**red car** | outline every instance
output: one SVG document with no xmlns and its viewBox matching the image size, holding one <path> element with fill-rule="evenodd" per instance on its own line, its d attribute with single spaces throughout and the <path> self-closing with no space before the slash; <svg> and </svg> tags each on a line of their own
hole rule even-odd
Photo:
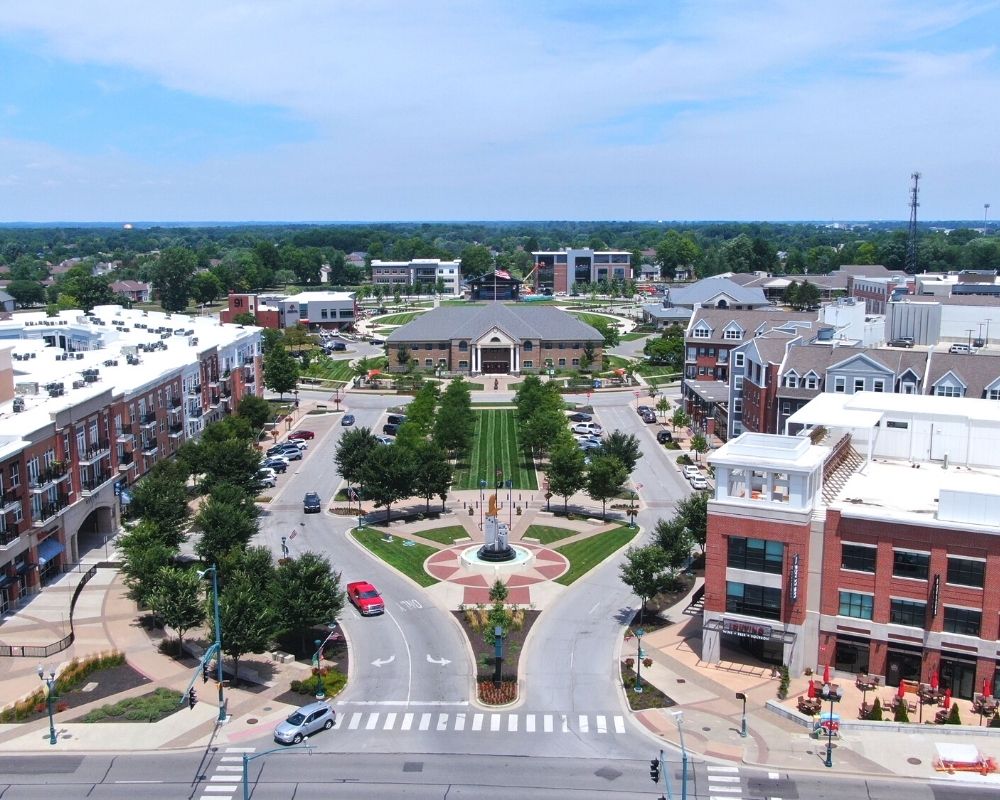
<svg viewBox="0 0 1000 800">
<path fill-rule="evenodd" d="M 382 614 L 385 610 L 383 601 L 379 593 L 374 586 L 365 581 L 349 583 L 346 588 L 348 597 L 351 602 L 363 616 Z"/>
<path fill-rule="evenodd" d="M 288 435 L 287 439 L 312 440 L 315 436 L 315 432 L 308 430 L 297 430 Z"/>
</svg>

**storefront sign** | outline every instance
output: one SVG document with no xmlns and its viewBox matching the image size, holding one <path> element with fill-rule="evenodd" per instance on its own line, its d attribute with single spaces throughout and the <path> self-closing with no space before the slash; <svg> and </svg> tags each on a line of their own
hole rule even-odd
<svg viewBox="0 0 1000 800">
<path fill-rule="evenodd" d="M 747 622 L 725 619 L 723 623 L 722 633 L 743 637 L 762 640 L 771 640 L 772 630 L 770 626 Z"/>
<path fill-rule="evenodd" d="M 932 604 L 931 602 L 932 617 L 936 617 L 938 613 L 940 597 L 940 574 L 935 574 L 932 590 Z"/>
<path fill-rule="evenodd" d="M 798 597 L 799 587 L 799 572 L 800 558 L 798 554 L 794 554 L 792 560 L 790 578 L 790 598 L 792 602 L 796 602 Z"/>
</svg>

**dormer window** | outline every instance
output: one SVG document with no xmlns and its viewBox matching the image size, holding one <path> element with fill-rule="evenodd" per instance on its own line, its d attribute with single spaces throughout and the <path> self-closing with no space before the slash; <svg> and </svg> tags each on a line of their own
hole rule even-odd
<svg viewBox="0 0 1000 800">
<path fill-rule="evenodd" d="M 706 327 L 696 327 L 693 331 L 693 338 L 709 338 L 711 334 L 711 330 Z"/>
<path fill-rule="evenodd" d="M 742 339 L 742 331 L 738 328 L 730 328 L 726 330 L 725 329 L 723 338 L 727 340 L 738 340 Z"/>
<path fill-rule="evenodd" d="M 785 376 L 785 386 L 788 388 L 798 388 L 799 384 L 799 379 L 796 373 L 790 373 Z"/>
</svg>

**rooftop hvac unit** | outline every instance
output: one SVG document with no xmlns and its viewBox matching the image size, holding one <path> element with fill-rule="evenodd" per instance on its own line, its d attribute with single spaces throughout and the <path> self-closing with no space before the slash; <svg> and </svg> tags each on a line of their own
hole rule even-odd
<svg viewBox="0 0 1000 800">
<path fill-rule="evenodd" d="M 33 352 L 32 351 L 29 355 L 29 358 L 35 358 L 37 357 L 37 353 Z"/>
<path fill-rule="evenodd" d="M 75 354 L 76 359 L 81 361 L 84 357 L 84 353 L 80 352 Z"/>
<path fill-rule="evenodd" d="M 25 407 L 25 402 L 23 398 L 19 397 L 15 397 L 13 401 L 13 409 L 14 413 L 20 413 L 24 411 Z"/>
<path fill-rule="evenodd" d="M 86 384 L 86 382 L 82 380 L 75 380 L 72 385 L 74 389 L 83 388 Z"/>
</svg>

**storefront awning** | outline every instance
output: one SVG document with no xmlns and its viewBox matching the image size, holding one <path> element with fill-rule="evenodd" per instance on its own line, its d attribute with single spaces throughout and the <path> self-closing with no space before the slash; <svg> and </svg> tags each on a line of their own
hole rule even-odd
<svg viewBox="0 0 1000 800">
<path fill-rule="evenodd" d="M 722 618 L 715 618 L 706 621 L 704 625 L 705 629 L 743 638 L 780 642 L 784 644 L 794 643 L 797 634 L 791 631 L 777 630 L 769 624 Z"/>
<path fill-rule="evenodd" d="M 39 544 L 38 549 L 38 565 L 42 567 L 65 551 L 65 546 L 60 542 L 56 536 L 51 536 Z"/>
</svg>

